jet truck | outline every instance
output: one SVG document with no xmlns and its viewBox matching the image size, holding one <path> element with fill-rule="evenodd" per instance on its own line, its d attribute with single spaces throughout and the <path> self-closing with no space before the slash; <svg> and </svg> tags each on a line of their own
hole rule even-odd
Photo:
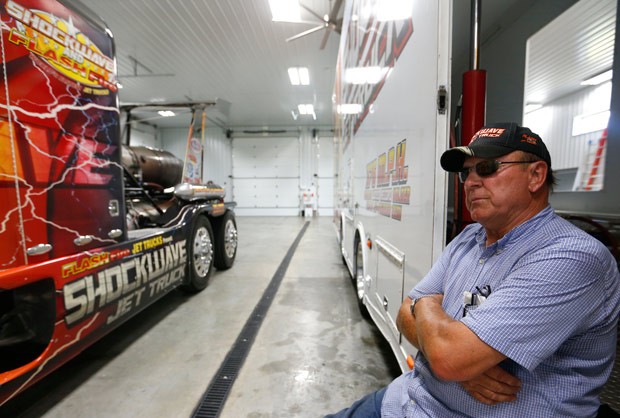
<svg viewBox="0 0 620 418">
<path fill-rule="evenodd" d="M 6 0 L 0 2 L 2 67 L 0 82 L 0 405 L 72 358 L 95 341 L 176 287 L 195 293 L 206 287 L 213 268 L 228 269 L 236 259 L 237 231 L 232 202 L 224 202 L 224 190 L 215 184 L 183 181 L 183 162 L 165 151 L 122 145 L 113 36 L 107 26 L 81 4 L 70 0 Z"/>
</svg>

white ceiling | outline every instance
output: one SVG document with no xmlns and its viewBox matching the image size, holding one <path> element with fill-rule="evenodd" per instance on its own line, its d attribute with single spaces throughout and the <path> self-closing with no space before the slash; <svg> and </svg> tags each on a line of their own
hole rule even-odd
<svg viewBox="0 0 620 418">
<path fill-rule="evenodd" d="M 81 0 L 107 23 L 114 35 L 116 43 L 119 79 L 123 86 L 119 93 L 121 104 L 140 104 L 192 102 L 215 102 L 207 111 L 208 122 L 225 128 L 249 127 L 263 129 L 302 127 L 332 128 L 332 95 L 339 35 L 332 31 L 324 49 L 319 48 L 324 35 L 322 30 L 291 42 L 284 40 L 321 23 L 312 14 L 305 12 L 303 17 L 308 23 L 291 23 L 273 22 L 267 0 Z M 482 39 L 495 33 L 534 3 L 546 0 L 482 0 Z M 453 57 L 467 54 L 469 38 L 470 0 L 454 0 L 454 26 Z M 191 112 L 186 108 L 178 118 L 156 119 L 152 111 L 137 115 L 160 127 L 188 126 Z M 310 69 L 311 85 L 302 87 L 290 86 L 286 69 L 291 66 L 306 66 Z M 322 15 L 329 12 L 333 5 L 331 0 L 299 0 L 302 4 Z M 291 113 L 301 103 L 313 103 L 317 118 L 301 116 L 294 120 Z"/>
<path fill-rule="evenodd" d="M 304 11 L 304 17 L 309 23 L 291 23 L 273 22 L 267 0 L 81 0 L 105 21 L 114 34 L 117 51 L 119 79 L 123 86 L 119 93 L 121 104 L 135 103 L 146 104 L 160 102 L 216 102 L 215 108 L 206 110 L 210 122 L 226 127 L 251 126 L 274 128 L 284 126 L 329 126 L 332 122 L 331 99 L 339 37 L 337 33 L 331 33 L 323 50 L 319 49 L 324 30 L 290 42 L 284 40 L 320 23 L 317 18 Z M 311 85 L 294 87 L 289 84 L 287 69 L 291 66 L 306 66 L 310 69 Z M 294 121 L 291 112 L 300 103 L 314 103 L 317 120 L 303 116 Z M 322 15 L 329 12 L 330 0 L 303 0 L 304 4 Z M 164 120 L 150 120 L 164 126 Z"/>
</svg>

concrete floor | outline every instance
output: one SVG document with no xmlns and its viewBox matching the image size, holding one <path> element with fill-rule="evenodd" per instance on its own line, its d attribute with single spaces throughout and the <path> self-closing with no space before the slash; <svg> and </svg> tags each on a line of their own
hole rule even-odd
<svg viewBox="0 0 620 418">
<path fill-rule="evenodd" d="M 229 271 L 215 272 L 207 289 L 192 297 L 175 291 L 144 311 L 0 410 L 0 416 L 31 417 L 190 417 L 196 406 L 297 235 L 307 219 L 286 217 L 238 217 L 239 247 L 235 264 Z M 363 319 L 359 313 L 349 275 L 341 260 L 334 227 L 330 217 L 313 217 L 303 237 L 220 416 L 224 418 L 253 417 L 319 417 L 347 406 L 366 393 L 384 386 L 400 373 L 392 354 L 373 324 Z"/>
</svg>

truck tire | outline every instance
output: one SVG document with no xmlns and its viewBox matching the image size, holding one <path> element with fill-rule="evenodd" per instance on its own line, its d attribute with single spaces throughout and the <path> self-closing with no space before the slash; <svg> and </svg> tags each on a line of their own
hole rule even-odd
<svg viewBox="0 0 620 418">
<path fill-rule="evenodd" d="M 228 209 L 223 216 L 216 218 L 218 222 L 214 222 L 215 236 L 215 267 L 219 270 L 225 270 L 230 268 L 233 264 L 236 256 L 238 241 L 238 235 L 234 213 Z"/>
<path fill-rule="evenodd" d="M 208 220 L 205 216 L 198 216 L 194 221 L 188 248 L 187 267 L 188 276 L 186 283 L 181 286 L 182 289 L 191 293 L 196 293 L 206 288 L 213 269 L 213 261 L 214 257 L 213 244 L 213 232 L 210 224 Z"/>
<path fill-rule="evenodd" d="M 355 289 L 358 306 L 361 314 L 364 319 L 369 319 L 370 315 L 368 309 L 363 301 L 364 292 L 363 261 L 363 252 L 361 239 L 356 235 L 355 242 L 355 246 L 353 262 L 353 271 L 354 275 L 353 280 L 353 284 Z"/>
</svg>

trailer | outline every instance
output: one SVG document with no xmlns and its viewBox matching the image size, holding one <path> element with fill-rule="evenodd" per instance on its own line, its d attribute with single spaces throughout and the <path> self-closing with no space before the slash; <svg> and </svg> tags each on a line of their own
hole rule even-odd
<svg viewBox="0 0 620 418">
<path fill-rule="evenodd" d="M 449 240 L 472 221 L 464 206 L 462 187 L 441 169 L 438 162 L 442 153 L 451 146 L 467 145 L 473 134 L 484 124 L 486 99 L 504 97 L 505 90 L 486 91 L 486 71 L 479 68 L 480 19 L 479 1 L 472 1 L 471 39 L 479 41 L 471 46 L 470 69 L 463 74 L 462 98 L 457 106 L 451 83 L 453 14 L 456 4 L 449 0 L 430 2 L 411 0 L 399 2 L 403 10 L 391 10 L 378 0 L 351 0 L 346 3 L 336 76 L 334 98 L 336 174 L 334 220 L 343 260 L 350 273 L 362 314 L 372 319 L 389 344 L 403 371 L 410 368 L 417 350 L 398 331 L 395 321 L 402 302 L 410 290 L 424 277 Z M 555 122 L 551 131 L 549 117 L 536 119 L 546 130 L 534 124 L 533 114 L 528 115 L 523 105 L 524 120 L 551 143 L 556 175 L 572 172 L 571 163 L 555 157 L 570 155 L 573 160 L 586 159 L 589 174 L 596 173 L 595 166 L 605 170 L 606 184 L 596 192 L 566 192 L 565 184 L 560 183 L 550 199 L 555 211 L 604 243 L 620 263 L 620 218 L 617 182 L 610 181 L 617 170 L 618 141 L 607 141 L 607 129 L 590 132 L 592 138 L 598 138 L 596 151 L 581 155 L 566 148 L 569 144 L 580 143 L 585 137 L 564 132 L 565 126 Z M 546 104 L 545 116 L 552 110 L 570 122 L 579 106 L 568 100 L 565 89 L 561 100 Z M 615 18 L 615 2 L 605 2 L 597 13 Z M 620 96 L 615 92 L 611 101 L 611 114 L 617 114 Z M 571 87 L 577 98 L 599 91 Z M 589 1 L 570 11 L 573 17 L 589 7 Z M 612 117 L 609 121 L 609 131 L 617 139 L 618 129 Z M 590 47 L 605 46 L 605 59 L 610 59 L 609 45 L 600 41 Z M 455 109 L 455 130 L 450 129 L 450 109 Z M 592 32 L 597 32 L 601 25 L 592 25 Z M 519 73 L 510 74 L 513 84 Z M 572 81 L 578 81 L 579 75 L 571 74 Z M 557 19 L 567 25 L 571 19 Z M 584 39 L 588 36 L 576 36 L 569 39 Z M 499 71 L 497 59 L 492 62 Z"/>
<path fill-rule="evenodd" d="M 230 269 L 236 257 L 237 232 L 232 202 L 224 202 L 225 191 L 217 185 L 182 182 L 183 162 L 165 151 L 121 145 L 114 40 L 106 25 L 79 2 L 66 0 L 7 0 L 0 2 L 2 25 L 2 71 L 0 75 L 0 310 L 0 406 L 81 352 L 82 350 L 176 287 L 194 293 L 205 289 L 214 268 Z"/>
<path fill-rule="evenodd" d="M 417 350 L 401 336 L 394 321 L 406 293 L 421 280 L 444 248 L 446 232 L 447 176 L 439 166 L 439 157 L 449 144 L 449 115 L 447 99 L 450 83 L 451 2 L 446 0 L 434 2 L 397 2 L 405 7 L 398 10 L 378 6 L 378 1 L 353 0 L 346 2 L 335 84 L 335 130 L 337 178 L 335 196 L 336 205 L 335 220 L 343 259 L 352 276 L 362 312 L 372 318 L 390 345 L 403 370 L 407 368 L 407 358 Z"/>
</svg>

